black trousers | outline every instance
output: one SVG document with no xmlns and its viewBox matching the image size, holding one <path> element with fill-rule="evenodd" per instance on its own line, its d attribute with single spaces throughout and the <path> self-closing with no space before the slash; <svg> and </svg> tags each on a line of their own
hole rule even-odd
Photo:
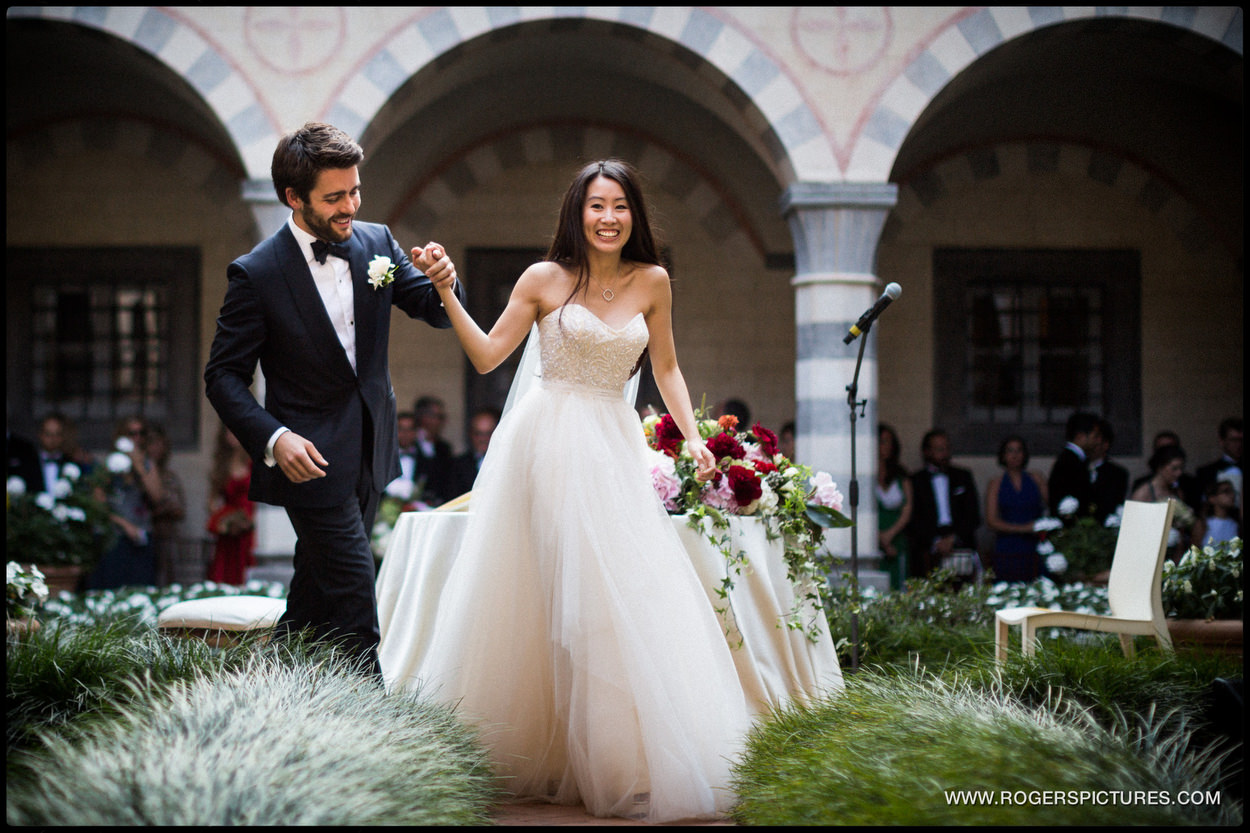
<svg viewBox="0 0 1250 833">
<path fill-rule="evenodd" d="M 372 476 L 366 456 L 355 496 L 335 506 L 311 508 L 285 508 L 297 536 L 294 558 L 294 572 L 288 594 L 286 611 L 276 628 L 279 635 L 310 628 L 315 639 L 335 641 L 361 661 L 365 671 L 381 679 L 377 650 L 380 639 L 375 590 L 376 568 L 370 544 L 370 535 L 380 499 L 372 484 Z"/>
</svg>

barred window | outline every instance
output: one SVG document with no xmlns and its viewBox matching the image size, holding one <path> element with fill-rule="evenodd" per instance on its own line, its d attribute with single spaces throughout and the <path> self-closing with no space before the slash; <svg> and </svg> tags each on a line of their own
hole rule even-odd
<svg viewBox="0 0 1250 833">
<path fill-rule="evenodd" d="M 199 396 L 198 323 L 200 257 L 197 249 L 168 247 L 82 249 L 8 249 L 7 287 L 10 370 L 7 381 L 10 425 L 31 430 L 45 413 L 61 411 L 77 424 L 80 442 L 89 449 L 107 446 L 114 424 L 122 417 L 137 415 L 163 423 L 175 448 L 194 445 L 198 431 Z"/>
<path fill-rule="evenodd" d="M 1062 446 L 1065 421 L 1077 409 L 1103 414 L 1117 431 L 1116 451 L 1126 454 L 1140 445 L 1139 259 L 1136 252 L 1069 250 L 940 250 L 935 251 L 934 279 L 937 320 L 936 421 L 950 431 L 958 449 L 964 453 L 995 453 L 1002 438 L 1011 433 L 1023 434 L 1037 453 L 1050 453 Z"/>
</svg>

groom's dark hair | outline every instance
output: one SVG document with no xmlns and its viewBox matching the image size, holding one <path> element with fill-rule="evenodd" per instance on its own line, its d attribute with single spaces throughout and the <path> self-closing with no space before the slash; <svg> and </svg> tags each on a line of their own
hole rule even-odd
<svg viewBox="0 0 1250 833">
<path fill-rule="evenodd" d="M 271 168 L 271 176 L 281 204 L 287 205 L 286 189 L 292 187 L 301 200 L 307 201 L 321 170 L 352 168 L 363 160 L 363 150 L 349 135 L 329 124 L 310 122 L 297 130 L 283 136 L 274 152 Z"/>
</svg>

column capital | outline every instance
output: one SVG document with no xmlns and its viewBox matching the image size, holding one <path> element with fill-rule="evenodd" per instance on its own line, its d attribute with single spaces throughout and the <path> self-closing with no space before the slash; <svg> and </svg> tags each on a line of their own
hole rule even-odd
<svg viewBox="0 0 1250 833">
<path fill-rule="evenodd" d="M 256 228 L 258 240 L 266 238 L 280 228 L 286 222 L 291 210 L 289 206 L 280 201 L 271 181 L 266 179 L 251 178 L 243 181 L 241 185 L 241 197 L 251 212 Z"/>
<path fill-rule="evenodd" d="M 804 208 L 826 209 L 833 208 L 851 208 L 888 210 L 897 203 L 898 187 L 895 183 L 881 182 L 796 182 L 784 191 L 779 202 L 780 213 L 784 216 L 797 209 Z"/>
</svg>

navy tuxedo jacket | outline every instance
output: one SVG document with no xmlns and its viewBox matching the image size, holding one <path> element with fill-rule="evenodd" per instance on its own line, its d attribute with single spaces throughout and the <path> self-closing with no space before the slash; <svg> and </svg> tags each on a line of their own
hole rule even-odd
<svg viewBox="0 0 1250 833">
<path fill-rule="evenodd" d="M 356 221 L 348 243 L 353 286 L 357 369 L 353 371 L 320 297 L 303 252 L 287 225 L 228 266 L 228 284 L 204 376 L 207 396 L 227 427 L 235 434 L 254 461 L 250 492 L 251 499 L 281 506 L 312 508 L 336 505 L 356 493 L 364 452 L 371 451 L 373 487 L 380 492 L 400 473 L 396 435 L 396 401 L 389 374 L 388 343 L 392 305 L 441 329 L 451 325 L 433 284 L 411 264 L 386 226 Z M 263 463 L 267 443 L 277 429 L 284 426 L 311 441 L 327 461 L 326 476 L 301 484 L 291 483 L 278 467 Z M 394 282 L 378 290 L 368 282 L 367 265 L 377 255 L 389 257 L 396 266 Z M 258 362 L 265 378 L 265 401 L 262 407 L 250 390 Z"/>
</svg>

